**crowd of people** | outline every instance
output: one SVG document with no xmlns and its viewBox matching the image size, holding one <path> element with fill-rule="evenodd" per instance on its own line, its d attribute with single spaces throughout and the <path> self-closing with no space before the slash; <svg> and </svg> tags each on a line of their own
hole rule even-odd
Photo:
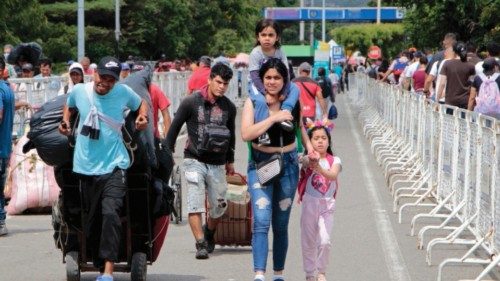
<svg viewBox="0 0 500 281">
<path fill-rule="evenodd" d="M 265 281 L 269 243 L 269 231 L 273 232 L 272 249 L 273 281 L 285 281 L 285 266 L 288 247 L 288 225 L 296 192 L 301 206 L 301 240 L 304 274 L 307 281 L 325 281 L 331 253 L 333 218 L 338 188 L 337 179 L 341 170 L 341 159 L 333 154 L 332 145 L 333 120 L 336 116 L 335 95 L 348 89 L 348 73 L 363 72 L 376 79 L 448 104 L 471 110 L 484 110 L 487 95 L 496 93 L 498 103 L 499 73 L 499 44 L 488 44 L 488 57 L 481 61 L 472 45 L 459 42 L 454 34 L 447 34 L 443 41 L 444 50 L 431 56 L 415 49 L 404 51 L 390 63 L 382 58 L 345 65 L 335 64 L 330 73 L 326 68 L 318 68 L 316 79 L 312 78 L 313 68 L 308 62 L 300 63 L 296 78 L 280 43 L 282 29 L 275 21 L 264 19 L 258 22 L 255 29 L 255 45 L 249 56 L 249 78 L 248 97 L 242 108 L 241 139 L 249 144 L 249 156 L 247 169 L 248 187 L 253 214 L 252 233 L 252 246 L 254 281 Z M 126 174 L 131 160 L 122 140 L 123 109 L 127 108 L 137 114 L 135 125 L 137 130 L 143 130 L 151 121 L 155 127 L 154 136 L 171 151 L 175 149 L 181 127 L 186 124 L 188 140 L 184 150 L 183 171 L 187 184 L 187 213 L 196 251 L 195 259 L 208 259 L 215 248 L 214 236 L 219 222 L 228 205 L 226 197 L 227 186 L 226 175 L 234 173 L 234 159 L 236 136 L 236 106 L 225 95 L 234 72 L 227 61 L 202 56 L 196 66 L 177 60 L 172 63 L 163 58 L 153 67 L 157 72 L 193 70 L 187 85 L 188 90 L 172 121 L 168 110 L 170 101 L 154 82 L 149 87 L 150 105 L 129 87 L 118 82 L 146 68 L 147 64 L 132 59 L 122 62 L 113 57 L 103 57 L 96 66 L 86 56 L 78 62 L 68 61 L 69 83 L 63 87 L 55 85 L 68 98 L 58 130 L 63 135 L 77 134 L 72 171 L 79 175 L 88 204 L 100 210 L 91 216 L 98 250 L 94 254 L 94 263 L 100 270 L 99 281 L 111 281 L 118 252 L 121 229 L 120 215 L 127 187 Z M 11 153 L 12 123 L 15 108 L 25 105 L 17 101 L 7 79 L 19 71 L 21 77 L 34 77 L 34 64 L 24 61 L 9 67 L 1 57 L 0 62 L 0 141 L 0 235 L 7 234 L 3 192 L 8 162 Z M 45 59 L 39 63 L 40 77 L 52 77 L 52 61 Z M 69 121 L 77 109 L 80 115 L 80 121 L 74 133 Z M 202 214 L 207 212 L 206 193 L 209 207 L 207 224 L 202 224 Z M 158 126 L 159 113 L 164 121 L 161 134 Z M 84 75 L 93 75 L 93 81 L 85 84 Z M 498 117 L 500 111 L 492 112 L 489 106 L 487 114 Z M 7 57 L 10 46 L 6 46 L 4 53 Z M 153 120 L 149 120 L 147 112 L 152 112 Z"/>
<path fill-rule="evenodd" d="M 346 64 L 345 73 L 360 72 L 368 74 L 371 78 L 395 85 L 402 89 L 416 93 L 438 102 L 477 112 L 500 119 L 500 98 L 498 90 L 500 86 L 500 58 L 500 45 L 496 42 L 489 42 L 486 47 L 486 52 L 482 58 L 478 55 L 476 47 L 472 42 L 460 42 L 455 33 L 449 33 L 444 36 L 442 43 L 443 49 L 434 54 L 428 51 L 423 51 L 412 48 L 403 51 L 391 62 L 383 58 L 379 58 L 354 64 Z"/>
</svg>

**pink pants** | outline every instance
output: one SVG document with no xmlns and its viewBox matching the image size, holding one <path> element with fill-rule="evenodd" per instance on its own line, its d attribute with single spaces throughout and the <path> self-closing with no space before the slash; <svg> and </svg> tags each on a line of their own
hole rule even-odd
<svg viewBox="0 0 500 281">
<path fill-rule="evenodd" d="M 325 272 L 329 262 L 331 246 L 331 235 L 334 218 L 333 215 L 335 208 L 335 198 L 326 199 L 313 197 L 307 194 L 304 194 L 302 202 L 301 225 L 301 239 L 303 262 L 303 267 L 307 277 L 314 276 L 316 272 L 324 273 Z"/>
</svg>

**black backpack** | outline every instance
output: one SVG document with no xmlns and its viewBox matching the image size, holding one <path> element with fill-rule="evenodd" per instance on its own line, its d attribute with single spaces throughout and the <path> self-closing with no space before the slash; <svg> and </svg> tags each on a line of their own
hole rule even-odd
<svg viewBox="0 0 500 281">
<path fill-rule="evenodd" d="M 332 84 L 329 78 L 321 76 L 318 76 L 316 79 L 322 90 L 322 92 L 323 98 L 327 98 L 331 96 L 332 90 Z"/>
</svg>

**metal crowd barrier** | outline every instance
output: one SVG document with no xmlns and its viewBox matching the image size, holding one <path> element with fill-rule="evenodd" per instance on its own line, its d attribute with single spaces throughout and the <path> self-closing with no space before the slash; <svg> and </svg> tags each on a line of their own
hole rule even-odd
<svg viewBox="0 0 500 281">
<path fill-rule="evenodd" d="M 471 248 L 459 258 L 448 258 L 440 263 L 437 280 L 442 280 L 443 270 L 447 265 L 485 264 L 485 268 L 475 280 L 480 280 L 488 275 L 492 269 L 500 264 L 500 204 L 500 191 L 500 174 L 498 170 L 500 159 L 500 123 L 497 119 L 447 105 L 442 105 L 426 99 L 420 95 L 401 90 L 393 86 L 373 80 L 362 74 L 356 73 L 349 77 L 350 87 L 349 95 L 351 102 L 360 108 L 359 118 L 363 126 L 363 131 L 371 144 L 371 148 L 378 162 L 384 170 L 388 186 L 394 198 L 394 212 L 398 212 L 400 224 L 405 210 L 410 209 L 418 213 L 411 218 L 411 236 L 415 235 L 417 224 L 423 218 L 439 219 L 440 223 L 422 226 L 418 233 L 418 248 L 427 250 L 427 263 L 431 265 L 433 247 L 438 244 L 459 245 L 467 245 Z M 435 238 L 425 243 L 425 234 L 434 230 L 449 231 L 448 236 Z M 491 258 L 477 258 L 485 255 Z M 404 199 L 405 203 L 398 207 Z"/>
<path fill-rule="evenodd" d="M 48 101 L 59 95 L 65 94 L 65 86 L 67 86 L 69 77 L 63 76 L 56 76 L 44 78 L 22 78 L 8 79 L 14 90 L 16 99 L 28 102 L 35 110 Z M 169 110 L 172 119 L 180 104 L 187 93 L 187 85 L 191 72 L 159 72 L 153 74 L 153 82 L 159 86 L 171 102 Z M 234 69 L 233 77 L 230 82 L 229 88 L 225 95 L 239 107 L 243 102 L 247 96 L 248 90 L 248 72 L 245 68 L 239 76 L 238 70 Z M 23 125 L 29 117 L 25 111 L 17 111 L 15 119 L 14 132 L 25 132 L 20 129 L 25 127 Z M 159 128 L 163 128 L 161 115 L 159 115 Z M 92 81 L 92 76 L 85 76 L 85 82 Z"/>
</svg>

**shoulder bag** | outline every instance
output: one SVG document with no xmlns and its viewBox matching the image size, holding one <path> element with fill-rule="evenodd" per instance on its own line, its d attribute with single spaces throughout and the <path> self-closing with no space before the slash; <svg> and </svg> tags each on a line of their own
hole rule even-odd
<svg viewBox="0 0 500 281">
<path fill-rule="evenodd" d="M 280 141 L 281 153 L 275 153 L 268 159 L 264 161 L 257 163 L 256 168 L 257 175 L 260 185 L 267 185 L 272 183 L 276 180 L 280 178 L 283 172 L 283 138 L 281 133 L 280 136 Z"/>
</svg>

